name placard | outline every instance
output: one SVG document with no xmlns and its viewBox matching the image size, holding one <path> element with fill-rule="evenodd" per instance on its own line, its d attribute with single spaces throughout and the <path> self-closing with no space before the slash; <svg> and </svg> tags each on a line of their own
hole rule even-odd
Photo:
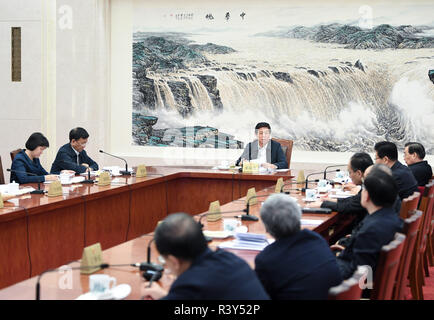
<svg viewBox="0 0 434 320">
<path fill-rule="evenodd" d="M 147 176 L 147 172 L 146 167 L 145 165 L 140 165 L 137 167 L 136 174 L 136 178 L 146 177 Z"/>
<path fill-rule="evenodd" d="M 208 212 L 210 212 L 209 213 L 206 218 L 207 218 L 207 221 L 211 222 L 220 220 L 221 218 L 221 212 L 219 200 L 216 201 L 212 202 L 211 201 Z"/>
<path fill-rule="evenodd" d="M 96 244 L 86 247 L 83 249 L 83 253 L 80 267 L 82 267 L 81 273 L 84 274 L 90 274 L 97 271 L 101 269 L 99 266 L 103 263 L 102 258 L 102 252 L 100 243 L 96 243 Z M 98 267 L 93 267 L 96 266 Z"/>
<path fill-rule="evenodd" d="M 304 170 L 300 170 L 298 174 L 297 181 L 297 185 L 300 189 L 301 188 L 305 185 L 305 179 Z"/>
<path fill-rule="evenodd" d="M 57 181 L 53 181 L 49 186 L 48 194 L 46 194 L 50 197 L 53 197 L 62 196 L 62 186 L 60 181 L 56 180 Z"/>
<path fill-rule="evenodd" d="M 254 162 L 244 161 L 243 164 L 243 173 L 259 173 L 259 164 Z"/>
<path fill-rule="evenodd" d="M 275 189 L 275 193 L 280 193 L 284 184 L 283 178 L 279 178 L 277 181 Z"/>
<path fill-rule="evenodd" d="M 1 192 L 0 195 L 0 208 L 3 208 L 4 206 L 3 198 L 2 197 Z"/>
<path fill-rule="evenodd" d="M 253 205 L 254 205 L 258 203 L 257 201 L 255 188 L 254 187 L 249 189 L 248 190 L 246 197 L 246 204 Z M 253 199 L 251 200 L 249 202 L 249 199 Z"/>
<path fill-rule="evenodd" d="M 251 173 L 251 166 L 250 162 L 246 161 L 243 161 L 242 170 L 243 173 Z"/>
<path fill-rule="evenodd" d="M 259 173 L 259 164 L 257 163 L 252 163 L 251 166 L 251 171 L 252 169 L 251 173 Z"/>
<path fill-rule="evenodd" d="M 106 186 L 111 184 L 111 178 L 109 172 L 105 171 L 99 175 L 98 187 L 99 186 Z"/>
</svg>

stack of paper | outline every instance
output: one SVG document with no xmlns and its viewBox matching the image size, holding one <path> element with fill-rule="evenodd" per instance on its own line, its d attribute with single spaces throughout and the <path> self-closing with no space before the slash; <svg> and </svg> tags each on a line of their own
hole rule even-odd
<svg viewBox="0 0 434 320">
<path fill-rule="evenodd" d="M 301 225 L 304 226 L 317 226 L 323 223 L 324 222 L 323 220 L 315 219 L 301 219 Z"/>
<path fill-rule="evenodd" d="M 353 196 L 354 195 L 349 192 L 345 191 L 346 192 L 339 191 L 334 194 L 329 194 L 329 197 L 332 198 L 336 198 L 338 199 L 345 198 Z"/>
<path fill-rule="evenodd" d="M 30 187 L 26 187 L 13 192 L 11 192 L 8 190 L 6 185 L 1 185 L 0 189 L 0 193 L 8 195 L 19 196 L 24 194 L 29 193 L 35 190 L 34 188 Z"/>
<path fill-rule="evenodd" d="M 235 236 L 236 240 L 232 241 L 224 242 L 219 244 L 219 248 L 230 249 L 250 250 L 261 251 L 272 242 L 272 240 L 268 240 L 264 234 L 244 233 L 236 233 Z"/>
</svg>

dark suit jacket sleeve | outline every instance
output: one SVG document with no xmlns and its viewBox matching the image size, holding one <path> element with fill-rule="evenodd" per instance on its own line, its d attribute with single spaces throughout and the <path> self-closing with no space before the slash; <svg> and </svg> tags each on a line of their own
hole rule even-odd
<svg viewBox="0 0 434 320">
<path fill-rule="evenodd" d="M 257 276 L 265 290 L 269 295 L 272 291 L 273 287 L 273 285 L 269 279 L 268 278 L 266 270 L 264 267 L 264 264 L 259 254 L 255 259 L 255 271 Z"/>
<path fill-rule="evenodd" d="M 71 156 L 66 150 L 62 150 L 62 148 L 61 148 L 58 153 L 56 157 L 55 161 L 62 169 L 63 170 L 72 170 L 76 172 L 77 173 L 82 173 L 86 171 L 86 167 L 81 165 L 77 165 L 77 163 L 76 158 Z M 51 172 L 57 174 L 60 172 Z"/>
<path fill-rule="evenodd" d="M 14 181 L 20 184 L 44 182 L 45 181 L 45 177 L 43 175 L 39 176 L 33 176 L 25 174 L 25 173 L 16 172 L 14 173 L 18 181 Z M 13 163 L 12 164 L 11 169 L 14 170 L 25 172 L 27 172 L 26 166 L 23 160 L 21 159 L 14 159 Z M 47 172 L 43 169 L 42 167 L 43 172 Z"/>
<path fill-rule="evenodd" d="M 190 300 L 197 299 L 197 289 L 192 286 L 184 285 L 180 286 L 176 286 L 175 288 L 171 288 L 168 294 L 160 300 Z"/>
<path fill-rule="evenodd" d="M 286 160 L 285 154 L 284 154 L 280 144 L 278 142 L 277 145 L 277 158 L 276 162 L 271 163 L 277 166 L 277 169 L 286 169 L 288 168 L 288 164 Z"/>
<path fill-rule="evenodd" d="M 87 163 L 89 166 L 93 171 L 97 171 L 99 168 L 98 164 L 93 160 L 89 157 L 85 151 L 83 151 L 83 159 L 84 159 L 83 163 Z"/>
<path fill-rule="evenodd" d="M 379 254 L 379 247 L 378 243 L 381 243 L 376 234 L 374 230 L 367 230 L 364 232 L 359 234 L 355 240 L 353 251 L 353 255 L 351 261 L 346 260 L 338 259 L 338 264 L 344 279 L 350 278 L 359 265 L 367 265 L 371 266 L 375 268 Z"/>
</svg>

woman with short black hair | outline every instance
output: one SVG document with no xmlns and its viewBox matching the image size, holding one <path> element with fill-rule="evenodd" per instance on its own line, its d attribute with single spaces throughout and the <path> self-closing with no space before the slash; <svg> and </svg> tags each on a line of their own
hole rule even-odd
<svg viewBox="0 0 434 320">
<path fill-rule="evenodd" d="M 42 182 L 52 180 L 57 180 L 57 175 L 50 175 L 41 165 L 39 159 L 45 149 L 49 147 L 49 143 L 46 137 L 42 133 L 36 132 L 29 137 L 25 145 L 26 149 L 21 150 L 15 157 L 12 163 L 10 181 L 14 181 L 20 184 Z M 36 174 L 34 175 L 30 175 L 25 173 Z"/>
</svg>

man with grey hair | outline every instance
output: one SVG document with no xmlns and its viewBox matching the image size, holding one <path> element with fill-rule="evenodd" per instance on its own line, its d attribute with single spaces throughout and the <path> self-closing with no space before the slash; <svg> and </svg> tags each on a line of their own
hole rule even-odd
<svg viewBox="0 0 434 320">
<path fill-rule="evenodd" d="M 255 270 L 265 289 L 272 299 L 286 300 L 315 299 L 327 299 L 329 287 L 338 285 L 342 280 L 336 261 L 327 243 L 318 233 L 305 229 L 301 230 L 301 209 L 294 198 L 284 194 L 273 194 L 265 201 L 260 211 L 261 217 L 267 231 L 277 240 L 265 248 L 255 259 Z"/>
</svg>

